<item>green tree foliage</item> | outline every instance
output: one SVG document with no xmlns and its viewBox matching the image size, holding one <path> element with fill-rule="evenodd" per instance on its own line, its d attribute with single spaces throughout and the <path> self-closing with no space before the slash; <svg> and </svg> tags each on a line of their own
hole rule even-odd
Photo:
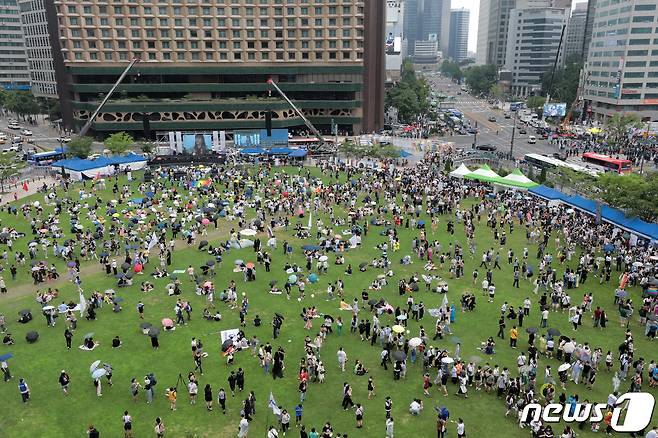
<svg viewBox="0 0 658 438">
<path fill-rule="evenodd" d="M 26 162 L 22 161 L 16 154 L 12 153 L 0 154 L 0 190 L 4 192 L 5 184 L 7 183 L 7 179 L 18 174 L 22 168 L 26 167 Z"/>
<path fill-rule="evenodd" d="M 569 108 L 577 98 L 577 92 L 580 76 L 580 71 L 584 65 L 582 59 L 579 55 L 575 54 L 569 56 L 565 61 L 564 66 L 560 67 L 556 70 L 553 82 L 553 88 L 549 90 L 552 72 L 552 68 L 545 72 L 542 78 L 542 94 L 546 95 L 550 93 L 552 102 L 565 102 Z"/>
<path fill-rule="evenodd" d="M 546 181 L 547 177 L 547 173 L 546 168 L 542 168 L 541 172 L 538 178 L 538 182 L 541 184 L 542 184 Z"/>
<path fill-rule="evenodd" d="M 402 73 L 401 80 L 389 90 L 386 96 L 386 107 L 395 107 L 398 111 L 398 117 L 403 122 L 410 122 L 418 116 L 427 112 L 429 108 L 429 87 L 423 78 L 416 77 L 412 63 L 406 60 L 402 68 Z"/>
<path fill-rule="evenodd" d="M 91 151 L 93 140 L 93 138 L 89 137 L 73 137 L 66 147 L 67 154 L 76 157 L 84 159 L 88 157 Z"/>
<path fill-rule="evenodd" d="M 23 91 L 13 91 L 9 92 L 6 92 L 3 105 L 7 110 L 18 115 L 27 115 L 38 114 L 40 111 L 40 105 L 34 95 L 29 92 Z"/>
<path fill-rule="evenodd" d="M 492 97 L 496 98 L 496 99 L 500 100 L 502 99 L 504 95 L 504 91 L 502 87 L 498 84 L 494 84 L 490 87 L 489 91 Z"/>
<path fill-rule="evenodd" d="M 154 148 L 154 147 L 153 143 L 145 141 L 140 144 L 140 150 L 144 153 L 148 154 L 153 152 Z"/>
<path fill-rule="evenodd" d="M 440 69 L 443 74 L 453 79 L 458 81 L 462 79 L 464 75 L 461 69 L 460 64 L 446 59 L 443 62 Z"/>
<path fill-rule="evenodd" d="M 610 118 L 607 123 L 607 130 L 611 133 L 613 138 L 618 142 L 627 137 L 628 130 L 631 128 L 638 128 L 642 126 L 640 117 L 634 113 L 617 113 Z"/>
<path fill-rule="evenodd" d="M 465 79 L 467 84 L 473 92 L 477 94 L 490 92 L 491 88 L 498 80 L 498 68 L 494 65 L 484 65 L 482 66 L 474 66 L 467 69 L 464 73 Z"/>
<path fill-rule="evenodd" d="M 594 184 L 597 193 L 603 201 L 611 206 L 624 210 L 629 216 L 637 216 L 649 222 L 655 222 L 658 218 L 658 173 L 654 172 L 642 176 L 637 174 L 621 175 L 610 173 L 606 173 L 599 175 Z"/>
<path fill-rule="evenodd" d="M 529 96 L 526 100 L 526 104 L 528 108 L 533 109 L 543 108 L 544 103 L 546 102 L 546 98 L 541 96 Z"/>
<path fill-rule="evenodd" d="M 377 143 L 374 143 L 370 145 L 358 145 L 351 141 L 344 141 L 339 147 L 339 152 L 347 156 L 347 157 L 360 159 L 364 158 L 387 159 L 399 158 L 400 156 L 401 149 L 391 145 L 381 145 Z"/>
<path fill-rule="evenodd" d="M 118 132 L 111 135 L 105 140 L 104 144 L 107 149 L 111 151 L 114 156 L 123 155 L 129 148 L 134 142 L 133 138 L 130 134 L 123 132 Z"/>
</svg>

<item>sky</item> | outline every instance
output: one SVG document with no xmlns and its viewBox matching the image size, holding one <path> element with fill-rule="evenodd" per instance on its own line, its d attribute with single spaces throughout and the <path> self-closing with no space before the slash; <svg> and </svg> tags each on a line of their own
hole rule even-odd
<svg viewBox="0 0 658 438">
<path fill-rule="evenodd" d="M 469 52 L 475 52 L 477 44 L 477 31 L 478 27 L 479 5 L 480 0 L 457 0 L 459 1 L 452 0 L 452 9 L 463 7 L 470 10 L 470 24 L 469 28 L 468 49 Z"/>
</svg>

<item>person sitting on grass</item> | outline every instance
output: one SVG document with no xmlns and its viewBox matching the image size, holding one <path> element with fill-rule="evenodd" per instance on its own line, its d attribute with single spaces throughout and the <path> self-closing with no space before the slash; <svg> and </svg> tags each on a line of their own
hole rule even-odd
<svg viewBox="0 0 658 438">
<path fill-rule="evenodd" d="M 360 360 L 357 359 L 355 363 L 354 372 L 355 375 L 361 376 L 365 375 L 368 371 Z"/>
</svg>

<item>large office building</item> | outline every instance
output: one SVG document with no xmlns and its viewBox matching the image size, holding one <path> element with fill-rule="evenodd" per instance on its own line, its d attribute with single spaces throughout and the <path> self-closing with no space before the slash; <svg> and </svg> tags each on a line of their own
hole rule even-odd
<svg viewBox="0 0 658 438">
<path fill-rule="evenodd" d="M 587 16 L 587 2 L 580 2 L 582 3 L 577 3 L 575 9 L 571 11 L 571 15 L 568 21 L 565 40 L 563 43 L 565 46 L 565 59 L 572 55 L 576 55 L 581 58 L 583 57 L 583 49 Z"/>
<path fill-rule="evenodd" d="M 603 120 L 617 113 L 632 112 L 641 116 L 644 121 L 658 121 L 658 37 L 658 6 L 656 0 L 637 0 L 621 3 L 598 0 L 586 66 L 584 97 L 588 114 L 594 119 Z"/>
<path fill-rule="evenodd" d="M 50 40 L 48 29 L 44 0 L 19 0 L 20 14 L 25 42 L 25 48 L 27 55 L 29 72 L 30 76 L 32 93 L 37 96 L 57 98 L 57 87 Z"/>
<path fill-rule="evenodd" d="M 303 121 L 266 81 L 271 78 L 321 131 L 330 132 L 335 122 L 340 132 L 357 133 L 376 131 L 382 127 L 385 71 L 385 3 L 360 0 L 339 0 L 324 2 L 305 0 L 205 0 L 99 1 L 57 0 L 46 5 L 65 126 L 81 127 L 133 58 L 142 60 L 131 69 L 117 91 L 93 122 L 92 129 L 97 133 L 123 130 L 142 135 L 143 117 L 150 119 L 150 129 L 156 132 L 187 130 L 233 130 L 264 127 L 266 114 L 271 111 L 273 128 L 303 128 Z"/>
<path fill-rule="evenodd" d="M 25 41 L 21 24 L 21 18 L 18 0 L 2 0 L 0 3 L 0 21 L 2 28 L 0 35 L 0 87 L 9 90 L 29 90 L 31 85 L 28 61 L 25 46 Z"/>
<path fill-rule="evenodd" d="M 470 10 L 463 8 L 460 9 L 454 9 L 451 11 L 450 22 L 449 47 L 448 56 L 458 62 L 468 58 L 468 34 L 469 30 Z"/>
<path fill-rule="evenodd" d="M 583 56 L 583 60 L 586 61 L 589 52 L 589 48 L 591 40 L 592 34 L 593 24 L 595 17 L 596 11 L 595 11 L 597 0 L 588 0 L 587 5 L 587 9 L 585 27 L 583 41 L 583 46 L 582 50 Z"/>
<path fill-rule="evenodd" d="M 558 52 L 564 26 L 566 26 L 569 15 L 569 8 L 537 7 L 533 4 L 522 7 L 518 7 L 510 11 L 505 68 L 512 72 L 512 79 L 511 90 L 514 95 L 524 97 L 540 91 L 543 74 L 553 68 Z M 562 50 L 559 56 L 558 62 L 562 62 L 564 51 Z"/>
<path fill-rule="evenodd" d="M 449 42 L 449 32 L 450 20 L 451 0 L 405 0 L 404 29 L 404 36 L 407 41 L 408 55 L 415 55 L 416 41 L 436 41 L 440 51 L 447 54 Z M 427 46 L 421 44 L 422 48 Z"/>
<path fill-rule="evenodd" d="M 404 38 L 403 28 L 405 0 L 386 0 L 386 37 L 385 48 L 386 58 L 385 62 L 386 66 L 386 83 L 389 84 L 397 81 L 401 76 L 401 69 L 403 60 L 406 55 L 406 42 Z"/>
<path fill-rule="evenodd" d="M 509 14 L 516 4 L 516 0 L 489 0 L 480 2 L 476 59 L 476 64 L 491 64 L 501 67 L 505 65 L 507 44 L 507 37 L 509 18 Z"/>
</svg>

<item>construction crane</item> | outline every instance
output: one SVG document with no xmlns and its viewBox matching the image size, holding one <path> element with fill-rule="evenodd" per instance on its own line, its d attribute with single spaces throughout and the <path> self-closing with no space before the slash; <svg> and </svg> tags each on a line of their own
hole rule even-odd
<svg viewBox="0 0 658 438">
<path fill-rule="evenodd" d="M 293 103 L 274 81 L 271 78 L 267 80 L 268 84 L 274 87 L 274 88 L 280 95 L 291 107 L 296 113 L 300 117 L 301 117 L 305 124 L 318 140 L 319 144 L 317 148 L 315 148 L 315 152 L 329 152 L 334 151 L 336 145 L 332 146 L 327 142 L 319 131 L 303 114 Z"/>
<path fill-rule="evenodd" d="M 140 58 L 135 57 L 129 64 L 123 72 L 110 90 L 85 124 L 81 129 L 79 133 L 79 137 L 85 136 L 91 127 L 91 126 L 101 110 L 109 99 L 113 94 L 117 88 L 125 78 L 131 68 L 138 62 L 140 62 Z"/>
</svg>

